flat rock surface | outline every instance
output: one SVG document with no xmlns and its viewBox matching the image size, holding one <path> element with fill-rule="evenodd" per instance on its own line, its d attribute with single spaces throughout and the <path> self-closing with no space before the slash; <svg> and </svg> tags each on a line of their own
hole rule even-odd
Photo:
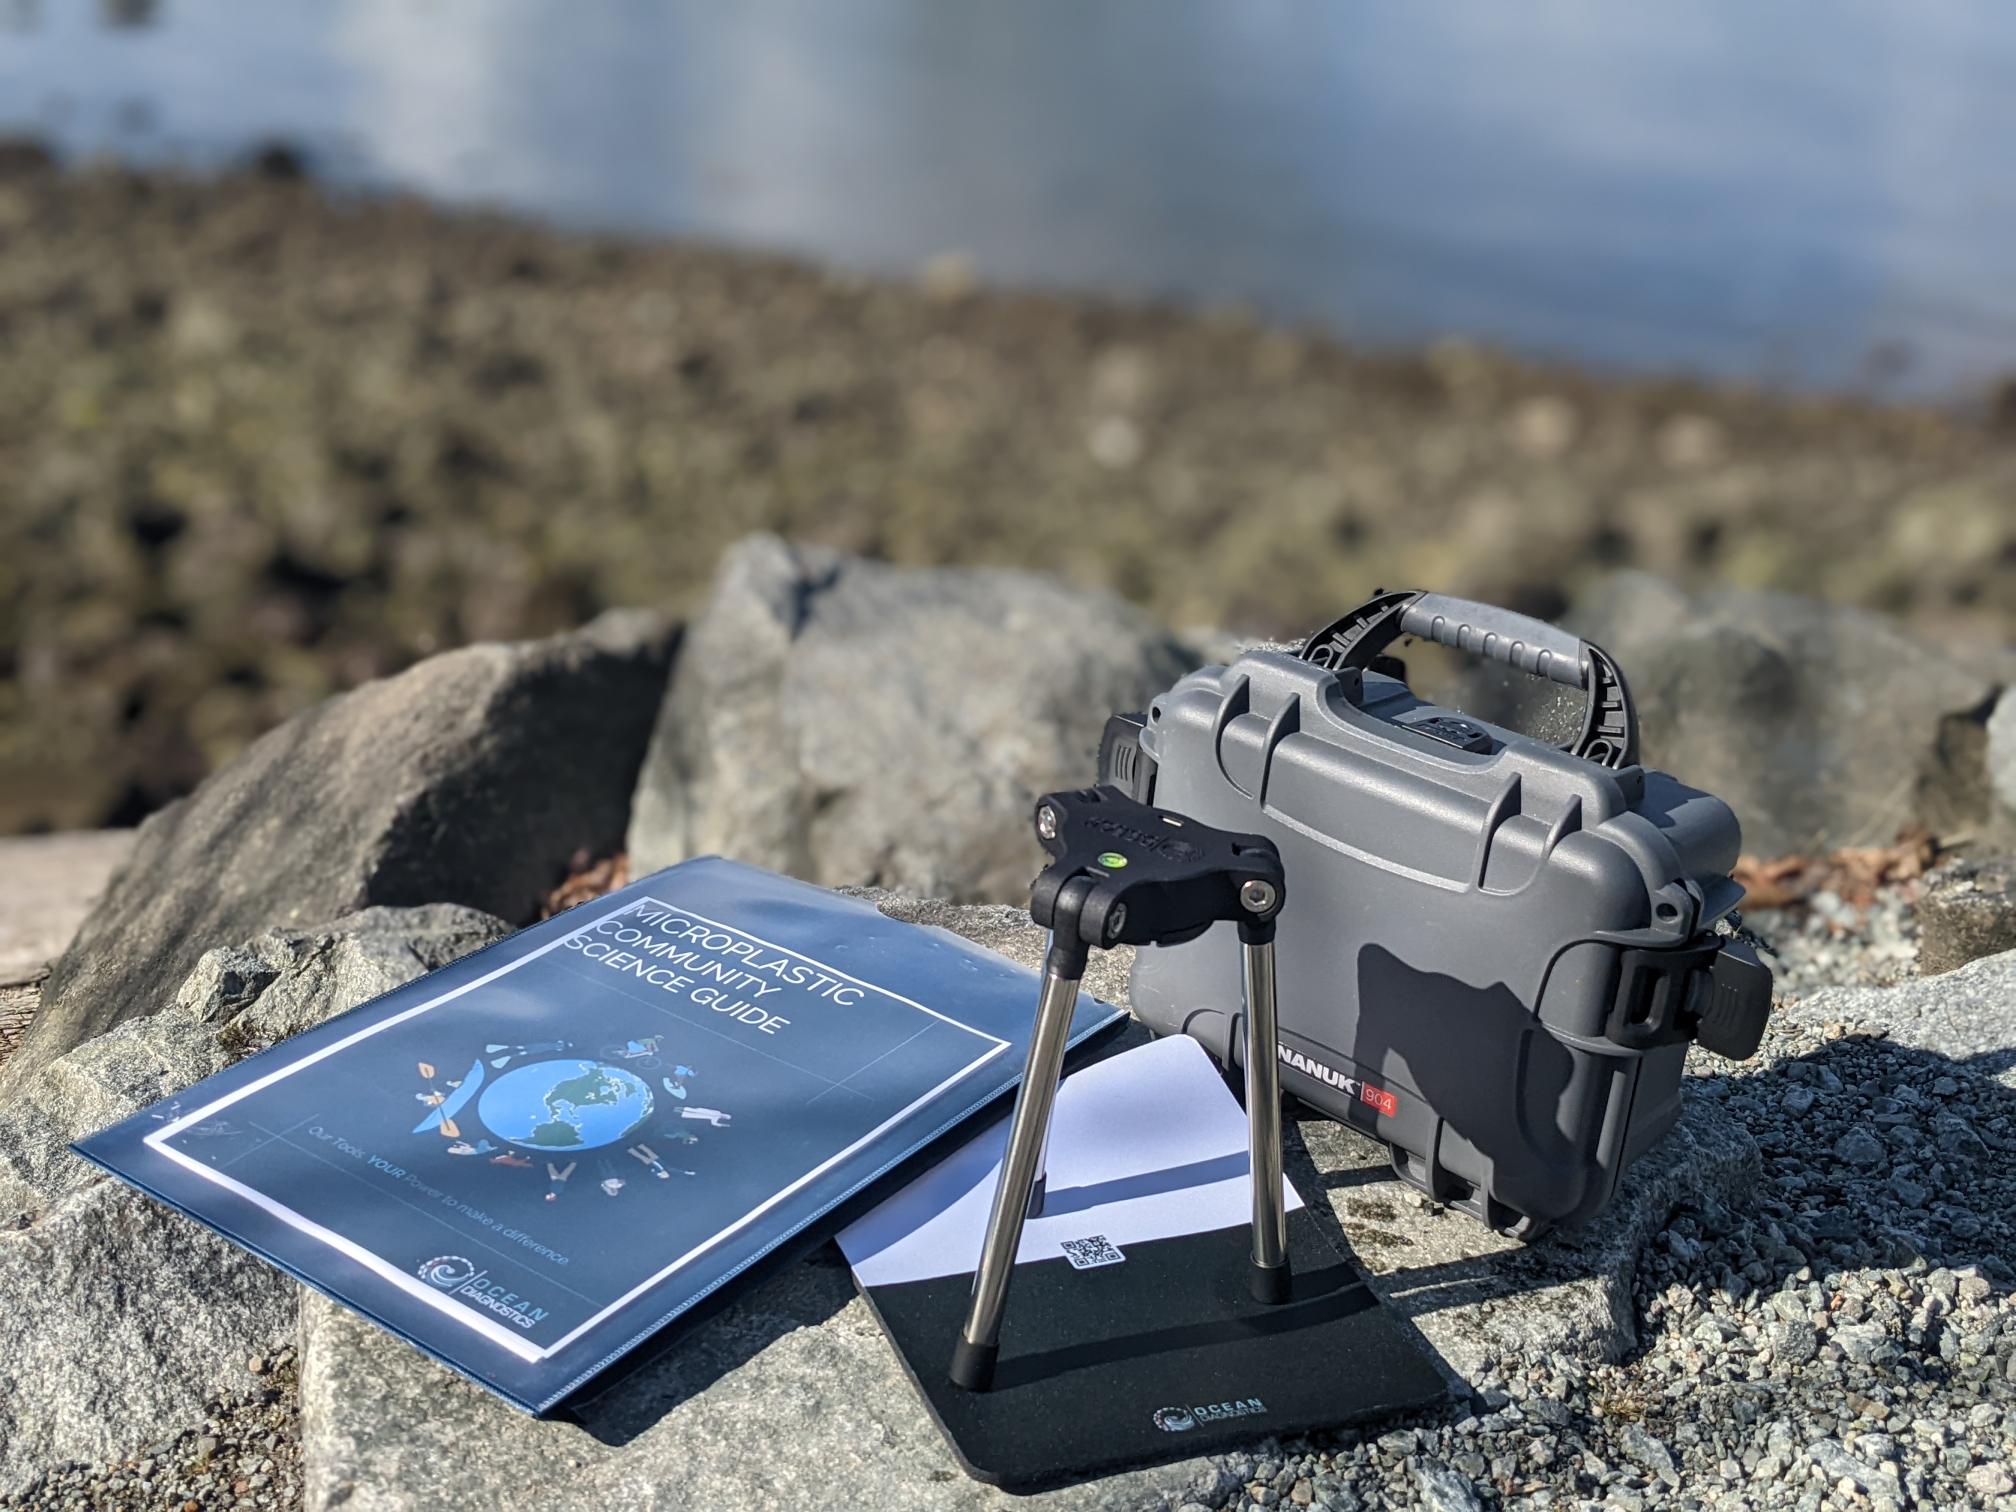
<svg viewBox="0 0 2016 1512">
<path fill-rule="evenodd" d="M 828 1252 L 821 1262 L 799 1264 L 754 1292 L 627 1382 L 617 1401 L 598 1404 L 597 1431 L 638 1437 L 610 1446 L 575 1424 L 531 1421 L 353 1315 L 316 1297 L 304 1307 L 302 1411 L 309 1510 L 540 1506 L 562 1512 L 623 1508 L 866 1506 L 894 1509 L 965 1509 L 995 1506 L 1133 1508 L 1181 1503 L 1193 1490 L 1216 1492 L 1217 1472 L 1197 1462 L 1128 1474 L 1088 1487 L 1036 1497 L 1007 1497 L 959 1472 L 845 1270 Z"/>
<path fill-rule="evenodd" d="M 322 704 L 269 733 L 185 799 L 149 817 L 104 897 L 50 973 L 38 1012 L 3 1076 L 17 1079 L 120 1020 L 157 1011 L 207 949 L 235 944 L 270 926 L 315 924 L 367 906 L 457 902 L 518 921 L 531 917 L 578 850 L 605 853 L 620 846 L 630 795 L 666 675 L 672 631 L 653 615 L 619 614 L 550 641 L 465 647 Z"/>
<path fill-rule="evenodd" d="M 699 854 L 719 853 L 830 886 L 869 883 L 963 901 L 1024 898 L 1036 855 L 1028 824 L 1040 794 L 1094 781 L 1100 736 L 1111 712 L 1141 708 L 1194 663 L 1194 657 L 1131 605 L 1033 574 L 979 569 L 907 570 L 757 535 L 724 556 L 711 601 L 690 629 L 640 779 L 628 836 L 633 866 L 639 874 Z"/>
<path fill-rule="evenodd" d="M 0 839 L 0 989 L 36 979 L 67 945 L 114 872 L 130 852 L 135 836 L 131 830 L 105 830 Z"/>
<path fill-rule="evenodd" d="M 73 1192 L 26 1228 L 0 1237 L 0 1494 L 15 1489 L 49 1464 L 120 1456 L 202 1417 L 206 1403 L 220 1393 L 252 1388 L 245 1361 L 289 1341 L 297 1324 L 296 1284 L 229 1242 L 121 1184 L 99 1179 Z"/>
<path fill-rule="evenodd" d="M 1895 1044 L 1935 1052 L 2016 1086 L 2016 951 L 1982 958 L 1949 973 L 1878 988 L 1837 987 L 1817 992 L 1780 1010 L 1783 1015 L 1815 1026 L 1833 1023 L 1881 1026 Z"/>
</svg>

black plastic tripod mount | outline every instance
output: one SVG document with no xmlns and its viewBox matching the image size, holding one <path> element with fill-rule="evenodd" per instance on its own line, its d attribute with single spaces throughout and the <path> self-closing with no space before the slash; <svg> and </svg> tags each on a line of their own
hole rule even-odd
<svg viewBox="0 0 2016 1512">
<path fill-rule="evenodd" d="M 1227 833 L 1137 801 L 1113 786 L 1050 794 L 1035 807 L 1036 833 L 1053 860 L 1032 886 L 1031 918 L 1051 932 L 1026 1069 L 1018 1092 L 966 1321 L 951 1361 L 950 1378 L 961 1388 L 984 1392 L 992 1383 L 1006 1296 L 1025 1221 L 1041 1212 L 1049 1124 L 1083 972 L 1093 948 L 1185 943 L 1221 921 L 1237 922 L 1244 950 L 1247 1035 L 1245 1050 L 1253 1229 L 1249 1287 L 1256 1300 L 1271 1304 L 1288 1300 L 1289 1278 L 1283 1186 L 1274 953 L 1275 921 L 1285 901 L 1284 869 L 1275 845 L 1264 837 Z"/>
</svg>

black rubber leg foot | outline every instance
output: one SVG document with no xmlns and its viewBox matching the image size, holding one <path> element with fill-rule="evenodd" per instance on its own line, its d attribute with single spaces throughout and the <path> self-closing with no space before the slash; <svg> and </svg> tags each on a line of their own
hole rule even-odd
<svg viewBox="0 0 2016 1512">
<path fill-rule="evenodd" d="M 999 1346 L 973 1343 L 961 1337 L 956 1344 L 948 1376 L 954 1385 L 968 1391 L 983 1392 L 991 1389 Z"/>
<path fill-rule="evenodd" d="M 1254 1300 L 1267 1305 L 1279 1305 L 1290 1300 L 1291 1282 L 1291 1269 L 1286 1263 L 1275 1267 L 1265 1267 L 1255 1264 L 1249 1265 L 1249 1291 Z"/>
</svg>

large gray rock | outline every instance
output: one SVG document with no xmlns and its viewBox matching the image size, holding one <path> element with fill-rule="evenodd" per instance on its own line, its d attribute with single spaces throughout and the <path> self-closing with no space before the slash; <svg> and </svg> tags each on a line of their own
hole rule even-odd
<svg viewBox="0 0 2016 1512">
<path fill-rule="evenodd" d="M 2004 836 L 2016 834 L 2016 688 L 2008 688 L 1999 698 L 1987 726 L 1987 764 L 1989 781 L 1997 807 L 1995 828 Z"/>
<path fill-rule="evenodd" d="M 245 1369 L 247 1360 L 291 1339 L 297 1328 L 297 1286 L 222 1238 L 100 1174 L 67 1151 L 68 1142 L 175 1094 L 248 1051 L 390 990 L 508 932 L 500 921 L 452 904 L 411 910 L 373 909 L 315 930 L 278 930 L 205 956 L 170 1007 L 77 1047 L 28 1078 L 0 1108 L 0 1497 L 52 1464 L 113 1459 L 203 1420 L 206 1401 L 260 1384 Z"/>
<path fill-rule="evenodd" d="M 725 555 L 709 606 L 690 629 L 638 788 L 628 842 L 635 870 L 645 871 L 699 854 L 720 853 L 831 885 L 872 883 L 956 899 L 1020 897 L 1039 857 L 1027 827 L 1032 801 L 1044 791 L 1093 781 L 1099 735 L 1110 712 L 1141 706 L 1190 666 L 1191 656 L 1141 614 L 1115 599 L 1023 573 L 964 569 L 905 570 L 757 535 Z"/>
<path fill-rule="evenodd" d="M 170 1011 L 126 1023 L 72 1050 L 21 1083 L 0 1105 L 0 1233 L 27 1225 L 45 1209 L 101 1179 L 98 1171 L 68 1152 L 71 1141 L 108 1126 L 224 1068 L 232 1058 L 219 1042 L 220 1025 L 204 1024 L 184 1012 Z"/>
<path fill-rule="evenodd" d="M 242 1250 L 121 1184 L 100 1180 L 73 1191 L 29 1228 L 0 1235 L 0 1493 L 18 1490 L 37 1470 L 77 1460 L 100 1461 L 122 1457 L 175 1430 L 203 1422 L 205 1403 L 222 1392 L 247 1392 L 259 1384 L 245 1369 L 248 1359 L 286 1343 L 296 1328 L 296 1284 Z"/>
<path fill-rule="evenodd" d="M 1927 977 L 1951 971 L 1978 959 L 2016 949 L 2016 856 L 1967 858 L 1939 869 L 1928 879 L 1915 907 L 1919 925 L 1918 969 Z"/>
<path fill-rule="evenodd" d="M 1639 708 L 1643 759 L 1729 801 L 1742 823 L 1746 850 L 1767 856 L 1890 843 L 1907 824 L 1922 823 L 1937 835 L 1978 829 L 1992 808 L 1986 766 L 1987 720 L 1998 690 L 1992 669 L 1911 638 L 1882 617 L 1780 594 L 1723 589 L 1695 595 L 1647 574 L 1627 571 L 1605 579 L 1577 601 L 1563 622 L 1616 656 Z"/>
<path fill-rule="evenodd" d="M 309 1298 L 302 1330 L 302 1426 L 310 1512 L 536 1505 L 552 1509 L 856 1505 L 883 1508 L 1171 1508 L 1192 1500 L 1218 1505 L 1241 1484 L 1227 1459 L 1205 1458 L 1113 1476 L 1035 1497 L 1009 1497 L 961 1474 L 831 1249 L 766 1281 L 589 1408 L 595 1434 L 563 1422 L 530 1422 L 345 1310 Z M 1634 1169 L 1614 1207 L 1585 1233 L 1522 1250 L 1465 1217 L 1422 1205 L 1394 1179 L 1381 1148 L 1325 1120 L 1304 1121 L 1290 1140 L 1292 1168 L 1305 1195 L 1327 1194 L 1331 1214 L 1388 1295 L 1459 1372 L 1479 1371 L 1493 1357 L 1566 1353 L 1597 1361 L 1621 1356 L 1633 1343 L 1632 1283 L 1639 1252 L 1679 1205 L 1726 1202 L 1757 1178 L 1756 1147 L 1716 1104 L 1692 1104 L 1676 1133 Z M 890 916 L 952 930 L 1035 968 L 1047 942 L 1021 909 L 926 902 L 867 893 Z M 1087 989 L 1124 1005 L 1129 951 L 1095 958 Z"/>
<path fill-rule="evenodd" d="M 1977 1069 L 2016 1087 L 2016 950 L 1975 960 L 1956 970 L 1887 987 L 1843 987 L 1826 989 L 1778 1007 L 1778 1014 L 1815 1025 L 1838 1024 L 1881 1028 L 1895 1044 L 1934 1052 L 1960 1062 L 1973 1062 Z"/>
<path fill-rule="evenodd" d="M 413 908 L 372 907 L 316 929 L 272 929 L 243 945 L 209 951 L 176 993 L 175 1007 L 201 1023 L 223 1026 L 223 1040 L 234 1057 L 268 1046 L 452 962 L 510 933 L 504 921 L 472 908 L 442 903 Z"/>
<path fill-rule="evenodd" d="M 618 613 L 568 636 L 517 645 L 479 645 L 439 656 L 316 707 L 269 733 L 190 796 L 146 820 L 130 858 L 51 973 L 37 1015 L 4 1075 L 10 1085 L 120 1019 L 156 1012 L 206 949 L 241 941 L 271 925 L 313 923 L 368 906 L 454 901 L 512 920 L 527 919 L 578 848 L 609 850 L 621 843 L 630 796 L 667 671 L 671 632 L 654 616 Z"/>
</svg>

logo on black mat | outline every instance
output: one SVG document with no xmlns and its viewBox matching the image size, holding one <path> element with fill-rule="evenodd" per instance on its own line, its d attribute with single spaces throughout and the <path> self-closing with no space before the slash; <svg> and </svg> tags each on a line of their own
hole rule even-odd
<svg viewBox="0 0 2016 1512">
<path fill-rule="evenodd" d="M 1209 1404 L 1158 1409 L 1153 1415 L 1153 1422 L 1163 1431 L 1173 1433 L 1187 1432 L 1200 1424 L 1211 1424 L 1249 1416 L 1264 1415 L 1267 1410 L 1263 1401 L 1257 1397 Z"/>
</svg>

